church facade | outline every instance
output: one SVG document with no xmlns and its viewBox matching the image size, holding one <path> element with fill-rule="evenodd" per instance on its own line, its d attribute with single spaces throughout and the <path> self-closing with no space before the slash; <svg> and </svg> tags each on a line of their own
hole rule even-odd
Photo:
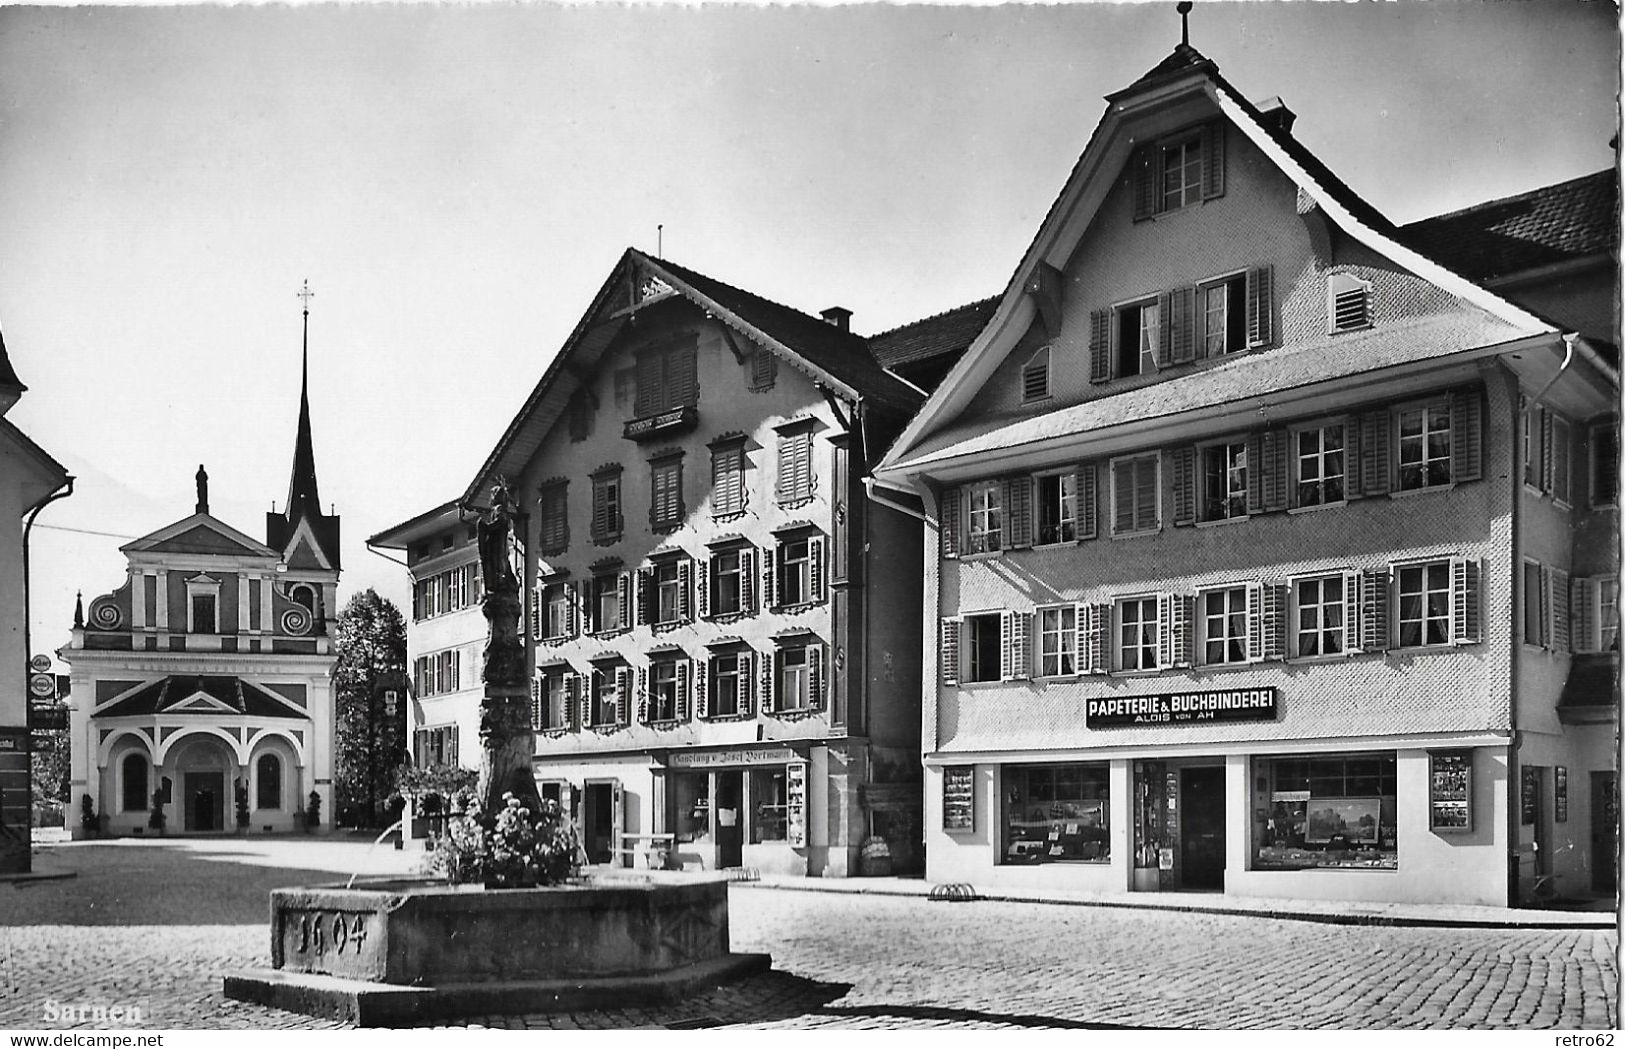
<svg viewBox="0 0 1625 1049">
<path fill-rule="evenodd" d="M 77 607 L 71 642 L 59 655 L 72 665 L 72 798 L 90 797 L 105 834 L 216 834 L 244 826 L 253 834 L 297 830 L 308 820 L 313 797 L 319 801 L 318 828 L 331 825 L 334 716 L 331 674 L 336 659 L 332 641 L 339 570 L 339 518 L 320 511 L 310 430 L 307 385 L 302 391 L 292 477 L 286 509 L 268 514 L 264 543 L 210 515 L 207 474 L 199 467 L 195 512 L 121 548 L 129 564 L 124 584 Z M 72 819 L 75 836 L 86 832 Z"/>
</svg>

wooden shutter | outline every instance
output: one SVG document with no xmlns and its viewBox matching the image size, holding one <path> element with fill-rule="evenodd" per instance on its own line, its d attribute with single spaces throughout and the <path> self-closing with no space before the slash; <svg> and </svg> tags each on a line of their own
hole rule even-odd
<svg viewBox="0 0 1625 1049">
<path fill-rule="evenodd" d="M 777 584 L 779 549 L 776 544 L 772 549 L 764 551 L 763 568 L 761 575 L 763 590 L 763 606 L 770 608 L 777 604 Z"/>
<path fill-rule="evenodd" d="M 1358 571 L 1348 570 L 1343 572 L 1344 633 L 1343 655 L 1351 655 L 1362 650 L 1362 609 L 1363 577 Z"/>
<path fill-rule="evenodd" d="M 692 595 L 693 573 L 693 563 L 689 558 L 684 558 L 677 564 L 678 606 L 678 619 L 682 621 L 690 621 L 693 617 L 692 612 L 693 606 Z"/>
<path fill-rule="evenodd" d="M 651 565 L 637 569 L 637 578 L 636 623 L 647 624 L 653 621 L 654 587 L 654 569 Z"/>
<path fill-rule="evenodd" d="M 1169 312 L 1166 316 L 1165 327 L 1168 333 L 1169 363 L 1185 363 L 1193 361 L 1196 355 L 1196 342 L 1194 312 L 1195 288 L 1185 286 L 1168 292 Z"/>
<path fill-rule="evenodd" d="M 606 486 L 601 480 L 595 480 L 592 487 L 592 513 L 591 532 L 594 539 L 606 537 L 612 531 L 609 520 Z"/>
<path fill-rule="evenodd" d="M 578 717 L 579 711 L 578 705 L 581 688 L 581 675 L 571 672 L 562 675 L 560 686 L 564 690 L 561 704 L 562 722 L 559 728 L 569 729 L 580 724 Z"/>
<path fill-rule="evenodd" d="M 710 616 L 711 606 L 710 600 L 713 559 L 709 556 L 697 560 L 694 579 L 695 605 L 698 617 L 703 618 Z"/>
<path fill-rule="evenodd" d="M 1589 577 L 1577 577 L 1572 580 L 1569 598 L 1571 621 L 1571 643 L 1574 651 L 1584 653 L 1597 652 L 1600 642 L 1597 618 L 1597 580 Z"/>
<path fill-rule="evenodd" d="M 1110 338 L 1110 324 L 1111 310 L 1101 309 L 1091 312 L 1089 349 L 1090 365 L 1090 383 L 1100 383 L 1108 381 L 1111 377 Z"/>
<path fill-rule="evenodd" d="M 1098 537 L 1098 511 L 1097 466 L 1093 461 L 1077 466 L 1075 480 L 1076 507 L 1078 516 L 1077 531 L 1079 540 L 1094 539 Z"/>
<path fill-rule="evenodd" d="M 956 618 L 942 618 L 940 624 L 939 668 L 942 685 L 957 685 L 960 667 L 959 650 L 960 621 Z"/>
<path fill-rule="evenodd" d="M 1289 505 L 1290 482 L 1288 469 L 1290 434 L 1283 429 L 1272 429 L 1262 434 L 1260 444 L 1260 459 L 1259 463 L 1248 462 L 1249 473 L 1257 469 L 1261 476 L 1262 509 L 1266 512 L 1284 511 Z"/>
<path fill-rule="evenodd" d="M 1158 309 L 1158 342 L 1153 353 L 1153 366 L 1159 371 L 1172 363 L 1172 294 L 1166 291 L 1158 294 L 1156 298 Z"/>
<path fill-rule="evenodd" d="M 827 676 L 825 672 L 825 646 L 821 644 L 813 644 L 806 647 L 806 657 L 808 668 L 809 694 L 809 708 L 816 711 L 822 711 L 826 708 L 825 693 L 827 685 Z"/>
<path fill-rule="evenodd" d="M 628 628 L 634 620 L 635 614 L 633 603 L 633 572 L 622 572 L 616 576 L 618 614 L 619 620 L 615 627 L 621 629 Z"/>
<path fill-rule="evenodd" d="M 1451 641 L 1456 644 L 1476 643 L 1482 640 L 1480 604 L 1480 564 L 1476 559 L 1454 558 L 1450 561 L 1451 577 Z M 1552 588 L 1550 592 L 1556 598 L 1559 592 Z"/>
<path fill-rule="evenodd" d="M 1569 586 L 1569 573 L 1561 569 L 1551 568 L 1547 577 L 1548 596 L 1547 609 L 1550 620 L 1548 631 L 1551 649 L 1555 652 L 1568 653 L 1571 647 L 1571 627 L 1567 597 Z"/>
<path fill-rule="evenodd" d="M 1389 632 L 1390 576 L 1386 570 L 1377 569 L 1364 572 L 1361 579 L 1361 596 L 1360 637 L 1361 647 L 1364 651 L 1373 652 L 1385 650 L 1389 644 Z"/>
<path fill-rule="evenodd" d="M 761 708 L 766 714 L 777 711 L 777 682 L 780 666 L 780 650 L 761 653 L 760 682 Z"/>
<path fill-rule="evenodd" d="M 1363 494 L 1368 496 L 1386 494 L 1390 489 L 1390 478 L 1391 474 L 1389 445 L 1390 415 L 1385 408 L 1364 413 L 1360 422 L 1360 452 Z"/>
<path fill-rule="evenodd" d="M 1482 475 L 1482 422 L 1481 397 L 1478 389 L 1455 391 L 1450 399 L 1451 481 L 1458 482 L 1479 480 Z M 1545 451 L 1546 477 L 1550 479 L 1551 445 L 1548 440 Z M 1548 412 L 1546 430 L 1549 438 L 1551 427 L 1551 416 Z"/>
<path fill-rule="evenodd" d="M 1159 526 L 1158 513 L 1158 498 L 1160 453 L 1136 460 L 1135 507 L 1135 529 L 1154 529 Z"/>
<path fill-rule="evenodd" d="M 1130 162 L 1130 175 L 1132 182 L 1133 218 L 1137 220 L 1147 218 L 1155 214 L 1159 197 L 1157 191 L 1155 142 L 1139 146 L 1132 155 Z"/>
<path fill-rule="evenodd" d="M 1352 415 L 1342 419 L 1344 454 L 1344 490 L 1346 499 L 1357 499 L 1364 495 L 1362 469 L 1362 433 L 1361 418 Z M 1292 462 L 1293 453 L 1290 444 L 1287 454 L 1289 477 L 1294 477 Z"/>
<path fill-rule="evenodd" d="M 703 681 L 704 671 L 702 666 L 696 666 L 694 661 L 687 659 L 679 659 L 676 666 L 677 683 L 674 707 L 674 716 L 678 721 L 687 722 L 690 717 L 691 691 L 695 681 Z"/>
<path fill-rule="evenodd" d="M 1207 200 L 1222 196 L 1225 190 L 1225 124 L 1221 121 L 1213 121 L 1203 127 L 1201 144 L 1202 162 L 1202 199 Z"/>
<path fill-rule="evenodd" d="M 753 614 L 756 610 L 757 577 L 756 572 L 756 555 L 753 547 L 745 547 L 739 551 L 740 580 L 740 602 L 742 611 Z"/>
<path fill-rule="evenodd" d="M 960 543 L 960 527 L 962 494 L 960 488 L 947 488 L 942 494 L 939 506 L 939 535 L 941 555 L 944 559 L 957 557 Z"/>
<path fill-rule="evenodd" d="M 1265 589 L 1261 584 L 1253 583 L 1245 587 L 1246 612 L 1247 616 L 1247 643 L 1246 658 L 1248 662 L 1257 662 L 1264 659 L 1267 646 L 1267 629 L 1264 609 Z"/>
<path fill-rule="evenodd" d="M 1001 671 L 1001 678 L 1007 680 L 1030 678 L 1030 655 L 1032 612 L 1006 611 L 1002 618 L 1003 647 Z"/>
<path fill-rule="evenodd" d="M 1156 595 L 1157 617 L 1157 641 L 1156 648 L 1158 669 L 1166 669 L 1173 665 L 1175 652 L 1173 628 L 1175 596 L 1170 593 L 1160 593 Z"/>
<path fill-rule="evenodd" d="M 1288 587 L 1283 584 L 1265 584 L 1262 589 L 1263 643 L 1262 658 L 1266 660 L 1281 660 L 1285 658 L 1287 650 L 1286 636 L 1290 605 Z"/>
<path fill-rule="evenodd" d="M 1246 322 L 1248 347 L 1266 347 L 1274 342 L 1273 324 L 1274 316 L 1273 281 L 1273 267 L 1268 265 L 1249 269 L 1246 279 Z"/>
<path fill-rule="evenodd" d="M 693 702 L 696 715 L 699 719 L 707 719 L 710 715 L 710 707 L 708 687 L 708 660 L 695 660 L 694 665 L 694 697 Z M 720 659 L 730 659 L 735 658 L 731 654 L 713 658 Z"/>
<path fill-rule="evenodd" d="M 593 670 L 586 677 L 586 687 L 579 696 L 578 723 L 580 727 L 585 728 L 592 725 L 592 704 L 598 688 L 599 680 L 604 672 L 600 670 Z"/>
<path fill-rule="evenodd" d="M 636 719 L 641 724 L 649 724 L 651 707 L 649 686 L 650 671 L 648 667 L 638 667 L 637 672 L 636 709 Z"/>
<path fill-rule="evenodd" d="M 698 398 L 697 369 L 697 352 L 695 347 L 685 347 L 671 352 L 669 357 L 671 390 L 669 403 L 677 405 L 694 405 Z"/>
<path fill-rule="evenodd" d="M 1539 409 L 1541 433 L 1541 460 L 1538 481 L 1538 486 L 1542 492 L 1547 493 L 1551 491 L 1554 461 L 1553 448 L 1554 415 L 1549 409 Z M 1454 453 L 1454 425 L 1452 425 L 1452 450 Z M 1452 424 L 1455 416 L 1452 412 Z"/>
<path fill-rule="evenodd" d="M 1248 435 L 1245 441 L 1246 468 L 1245 507 L 1247 514 L 1262 513 L 1264 506 L 1264 490 L 1263 472 L 1259 467 L 1263 458 L 1263 435 L 1257 432 Z"/>
<path fill-rule="evenodd" d="M 1133 508 L 1134 488 L 1134 461 L 1125 459 L 1116 461 L 1111 464 L 1112 481 L 1113 534 L 1123 534 L 1133 530 L 1134 518 Z"/>
<path fill-rule="evenodd" d="M 580 619 L 578 612 L 582 604 L 583 585 L 568 583 L 564 583 L 563 587 L 564 607 L 563 637 L 572 638 L 577 637 Z"/>
<path fill-rule="evenodd" d="M 1173 595 L 1171 603 L 1171 635 L 1170 648 L 1173 667 L 1189 667 L 1193 663 L 1195 636 L 1196 597 L 1192 595 Z"/>
<path fill-rule="evenodd" d="M 754 715 L 754 705 L 757 688 L 755 661 L 761 657 L 749 650 L 738 654 L 737 659 L 739 697 L 738 708 L 740 715 L 748 717 Z"/>
<path fill-rule="evenodd" d="M 1106 640 L 1109 629 L 1110 607 L 1103 604 L 1079 605 L 1078 621 L 1080 628 L 1080 662 L 1087 673 L 1106 673 L 1109 669 L 1109 662 L 1106 656 Z"/>
<path fill-rule="evenodd" d="M 662 359 L 657 353 L 646 353 L 636 359 L 635 372 L 636 389 L 635 412 L 640 417 L 654 414 L 659 408 L 663 388 Z"/>
<path fill-rule="evenodd" d="M 1173 449 L 1170 454 L 1173 477 L 1173 525 L 1182 527 L 1192 525 L 1196 519 L 1196 501 L 1195 448 L 1188 446 Z"/>
<path fill-rule="evenodd" d="M 630 668 L 625 666 L 616 668 L 615 674 L 616 692 L 616 724 L 627 725 L 630 713 L 630 693 L 632 686 L 631 672 Z"/>
<path fill-rule="evenodd" d="M 1033 481 L 1029 476 L 1009 478 L 1002 482 L 1004 503 L 1008 521 L 1008 547 L 1013 548 L 1031 547 L 1033 542 L 1032 511 L 1032 491 Z"/>
<path fill-rule="evenodd" d="M 808 547 L 810 560 L 809 569 L 811 600 L 816 603 L 824 601 L 826 594 L 826 538 L 822 536 L 809 537 Z"/>
<path fill-rule="evenodd" d="M 531 690 L 531 724 L 533 729 L 539 729 L 543 727 L 543 718 L 541 690 L 541 679 L 533 676 L 530 682 Z"/>
</svg>

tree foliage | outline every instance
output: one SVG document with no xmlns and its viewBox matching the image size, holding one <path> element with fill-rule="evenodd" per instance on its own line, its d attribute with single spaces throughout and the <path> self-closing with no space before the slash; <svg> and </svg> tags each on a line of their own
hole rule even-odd
<svg viewBox="0 0 1625 1049">
<path fill-rule="evenodd" d="M 387 810 L 387 800 L 395 789 L 396 768 L 406 756 L 405 727 L 408 715 L 406 687 L 406 625 L 397 607 L 370 588 L 353 596 L 338 617 L 333 640 L 338 656 L 333 678 L 336 713 L 335 750 L 335 823 L 377 825 Z M 393 715 L 386 714 L 383 692 L 388 688 L 398 689 L 399 698 Z"/>
</svg>

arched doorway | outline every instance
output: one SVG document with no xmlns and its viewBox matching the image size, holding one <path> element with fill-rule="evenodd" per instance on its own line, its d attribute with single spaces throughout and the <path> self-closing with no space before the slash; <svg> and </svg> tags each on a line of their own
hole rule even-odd
<svg viewBox="0 0 1625 1049">
<path fill-rule="evenodd" d="M 176 771 L 175 779 L 179 788 L 178 811 L 170 815 L 173 820 L 178 817 L 181 830 L 188 833 L 218 833 L 226 830 L 227 807 L 236 767 L 235 757 L 224 741 L 210 735 L 198 733 L 185 737 L 172 748 L 170 764 Z"/>
</svg>

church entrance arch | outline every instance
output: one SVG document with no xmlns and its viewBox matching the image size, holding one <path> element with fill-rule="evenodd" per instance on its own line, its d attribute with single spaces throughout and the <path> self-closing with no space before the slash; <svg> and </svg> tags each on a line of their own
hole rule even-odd
<svg viewBox="0 0 1625 1049">
<path fill-rule="evenodd" d="M 190 833 L 217 833 L 226 830 L 227 804 L 236 764 L 233 754 L 224 741 L 206 734 L 195 734 L 184 739 L 170 752 L 175 755 L 172 762 L 180 792 L 178 814 L 184 831 Z"/>
</svg>

